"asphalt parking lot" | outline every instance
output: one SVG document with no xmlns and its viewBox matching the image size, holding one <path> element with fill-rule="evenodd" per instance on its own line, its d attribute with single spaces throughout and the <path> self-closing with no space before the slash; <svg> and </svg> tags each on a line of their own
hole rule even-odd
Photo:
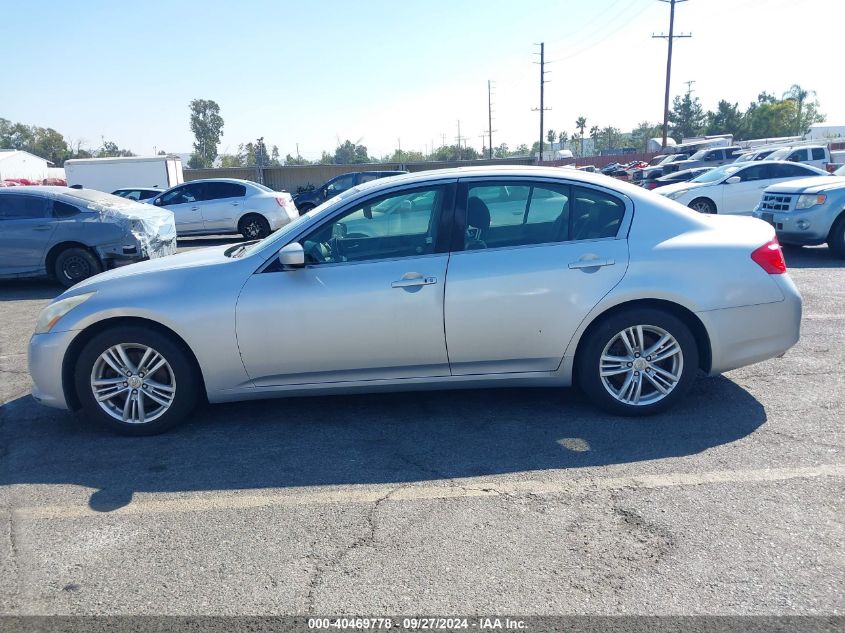
<svg viewBox="0 0 845 633">
<path fill-rule="evenodd" d="M 822 248 L 786 251 L 787 261 L 806 302 L 801 342 L 784 357 L 697 382 L 688 400 L 668 414 L 641 420 L 615 418 L 598 412 L 573 390 L 502 390 L 305 398 L 204 407 L 188 424 L 164 436 L 134 439 L 109 435 L 66 412 L 41 407 L 30 397 L 25 348 L 39 310 L 60 290 L 45 282 L 0 283 L 0 512 L 0 612 L 18 614 L 280 614 L 309 612 L 324 614 L 845 614 L 845 454 L 845 265 Z M 196 240 L 180 245 L 186 249 L 218 241 Z"/>
</svg>

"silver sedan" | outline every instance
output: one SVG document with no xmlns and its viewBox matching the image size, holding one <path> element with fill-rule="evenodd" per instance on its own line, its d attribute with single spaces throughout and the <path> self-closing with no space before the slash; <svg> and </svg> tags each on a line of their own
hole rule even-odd
<svg viewBox="0 0 845 633">
<path fill-rule="evenodd" d="M 403 175 L 362 185 L 333 198 L 262 241 L 198 250 L 110 271 L 75 285 L 41 313 L 28 350 L 34 397 L 48 406 L 84 410 L 87 416 L 119 432 L 137 435 L 159 433 L 185 418 L 200 399 L 213 402 L 322 393 L 478 387 L 579 385 L 597 405 L 621 415 L 641 415 L 663 411 L 687 394 L 698 372 L 711 375 L 781 355 L 798 341 L 802 301 L 790 278 L 772 227 L 756 218 L 705 216 L 642 189 L 600 175 L 548 168 L 503 167 L 445 170 Z"/>
</svg>

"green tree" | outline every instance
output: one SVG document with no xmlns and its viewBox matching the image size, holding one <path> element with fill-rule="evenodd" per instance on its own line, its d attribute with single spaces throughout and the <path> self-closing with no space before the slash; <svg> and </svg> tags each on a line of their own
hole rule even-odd
<svg viewBox="0 0 845 633">
<path fill-rule="evenodd" d="M 660 138 L 662 135 L 662 127 L 658 124 L 654 124 L 647 121 L 643 121 L 631 132 L 631 141 L 638 150 L 643 152 L 647 151 L 648 143 L 649 139 L 654 138 Z"/>
<path fill-rule="evenodd" d="M 501 143 L 498 147 L 494 148 L 493 154 L 495 158 L 504 158 L 508 157 L 509 153 L 509 148 L 507 143 Z M 527 151 L 527 145 L 526 148 Z"/>
<path fill-rule="evenodd" d="M 732 134 L 735 140 L 739 140 L 744 139 L 747 132 L 745 116 L 740 110 L 738 104 L 732 104 L 724 100 L 720 100 L 715 111 L 708 111 L 706 115 L 706 122 L 704 132 L 709 135 L 724 134 Z"/>
<path fill-rule="evenodd" d="M 794 83 L 784 95 L 784 100 L 788 100 L 794 102 L 795 114 L 795 120 L 792 132 L 796 135 L 803 135 L 807 134 L 814 123 L 819 123 L 825 121 L 826 117 L 819 112 L 819 103 L 815 96 L 815 91 L 804 90 L 800 85 Z"/>
<path fill-rule="evenodd" d="M 285 158 L 284 165 L 308 165 L 312 163 L 300 156 L 294 157 L 290 155 L 292 154 L 287 154 Z"/>
<path fill-rule="evenodd" d="M 334 156 L 334 164 L 358 164 L 371 162 L 365 146 L 347 140 L 336 148 Z"/>
<path fill-rule="evenodd" d="M 597 126 L 592 126 L 589 131 L 589 135 L 593 143 L 593 153 L 597 153 L 601 149 L 600 128 Z"/>
<path fill-rule="evenodd" d="M 568 137 L 567 133 L 563 131 L 562 131 L 558 134 L 558 138 L 559 146 L 562 150 L 563 149 L 567 143 Z"/>
<path fill-rule="evenodd" d="M 550 146 L 554 144 L 557 135 L 556 132 L 552 129 L 548 129 L 547 132 L 546 137 L 548 142 Z"/>
<path fill-rule="evenodd" d="M 523 143 L 517 146 L 517 147 L 513 152 L 509 152 L 509 155 L 522 156 L 526 156 L 530 155 L 530 151 L 528 145 Z M 506 147 L 508 145 L 502 144 Z"/>
<path fill-rule="evenodd" d="M 689 91 L 682 97 L 677 95 L 673 101 L 673 106 L 669 113 L 670 134 L 679 143 L 683 138 L 697 136 L 704 130 L 705 116 L 702 106 L 698 97 L 693 97 Z"/>
<path fill-rule="evenodd" d="M 135 154 L 129 150 L 120 148 L 115 142 L 103 140 L 102 145 L 97 152 L 97 157 L 128 157 L 135 156 Z"/>
<path fill-rule="evenodd" d="M 585 116 L 581 116 L 576 119 L 575 125 L 579 132 L 578 136 L 580 141 L 580 156 L 584 156 L 584 145 L 585 131 L 587 124 L 587 120 Z"/>
<path fill-rule="evenodd" d="M 224 122 L 220 114 L 220 109 L 218 104 L 212 100 L 197 99 L 190 101 L 190 127 L 195 137 L 194 152 L 189 161 L 189 166 L 193 168 L 211 167 L 217 155 L 217 150 L 223 131 Z"/>
<path fill-rule="evenodd" d="M 619 148 L 622 144 L 623 136 L 621 132 L 617 127 L 609 126 L 602 129 L 599 135 L 600 141 L 604 149 L 610 149 Z"/>
</svg>

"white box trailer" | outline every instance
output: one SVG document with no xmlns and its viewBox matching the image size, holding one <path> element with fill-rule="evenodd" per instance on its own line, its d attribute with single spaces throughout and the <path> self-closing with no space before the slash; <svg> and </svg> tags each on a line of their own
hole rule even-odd
<svg viewBox="0 0 845 633">
<path fill-rule="evenodd" d="M 157 156 L 153 157 L 122 157 L 79 159 L 67 160 L 64 165 L 68 186 L 80 186 L 84 188 L 99 190 L 108 193 L 121 188 L 141 187 L 165 189 L 184 182 L 181 158 L 172 156 Z"/>
</svg>

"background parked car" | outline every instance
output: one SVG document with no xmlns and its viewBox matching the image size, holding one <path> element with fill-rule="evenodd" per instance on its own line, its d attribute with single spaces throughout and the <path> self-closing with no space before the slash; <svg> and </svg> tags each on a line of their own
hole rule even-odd
<svg viewBox="0 0 845 633">
<path fill-rule="evenodd" d="M 679 171 L 668 175 L 642 181 L 641 186 L 648 190 L 653 190 L 667 185 L 689 181 L 698 176 L 714 169 L 713 167 L 700 167 Z"/>
<path fill-rule="evenodd" d="M 631 181 L 636 184 L 645 179 L 653 179 L 664 175 L 664 166 L 671 163 L 682 161 L 687 159 L 689 155 L 685 153 L 663 155 L 660 160 L 655 162 L 653 157 L 650 165 L 642 169 L 635 169 L 631 175 Z"/>
<path fill-rule="evenodd" d="M 138 201 L 145 200 L 152 198 L 166 190 L 159 188 L 124 188 L 122 189 L 118 189 L 112 192 L 112 195 L 114 195 L 129 199 Z"/>
<path fill-rule="evenodd" d="M 172 213 L 140 203 L 92 190 L 76 190 L 63 187 L 23 187 L 0 190 L 0 278 L 50 276 L 67 287 L 101 271 L 125 264 L 175 253 L 176 247 L 176 231 Z"/>
<path fill-rule="evenodd" d="M 834 177 L 815 177 L 776 183 L 764 189 L 760 203 L 754 211 L 754 216 L 774 225 L 778 238 L 784 243 L 795 245 L 818 245 L 826 242 L 832 251 L 840 258 L 845 258 L 845 166 L 834 172 Z"/>
<path fill-rule="evenodd" d="M 764 160 L 778 148 L 767 148 L 765 149 L 760 149 L 752 151 L 748 151 L 738 156 L 734 162 L 737 163 Z"/>
<path fill-rule="evenodd" d="M 145 201 L 150 204 L 168 209 L 174 213 L 178 235 L 225 234 L 240 233 L 247 239 L 259 239 L 282 227 L 298 216 L 297 210 L 289 193 L 284 191 L 278 192 L 255 182 L 235 179 L 208 179 L 188 182 L 169 189 Z"/>
<path fill-rule="evenodd" d="M 664 175 L 677 171 L 698 167 L 710 166 L 714 167 L 723 165 L 734 162 L 736 159 L 744 150 L 739 147 L 734 146 L 730 147 L 722 147 L 701 149 L 690 156 L 687 160 L 677 161 L 665 165 L 663 172 Z"/>
<path fill-rule="evenodd" d="M 293 199 L 300 213 L 305 213 L 329 199 L 360 184 L 374 180 L 406 173 L 406 171 L 363 171 L 343 174 L 332 179 L 312 190 L 296 194 Z"/>
<path fill-rule="evenodd" d="M 751 214 L 756 206 L 765 187 L 776 182 L 820 175 L 830 177 L 825 171 L 811 166 L 781 161 L 764 160 L 750 163 L 728 164 L 700 175 L 690 181 L 668 185 L 657 190 L 658 193 L 700 212 L 711 214 Z"/>
</svg>

